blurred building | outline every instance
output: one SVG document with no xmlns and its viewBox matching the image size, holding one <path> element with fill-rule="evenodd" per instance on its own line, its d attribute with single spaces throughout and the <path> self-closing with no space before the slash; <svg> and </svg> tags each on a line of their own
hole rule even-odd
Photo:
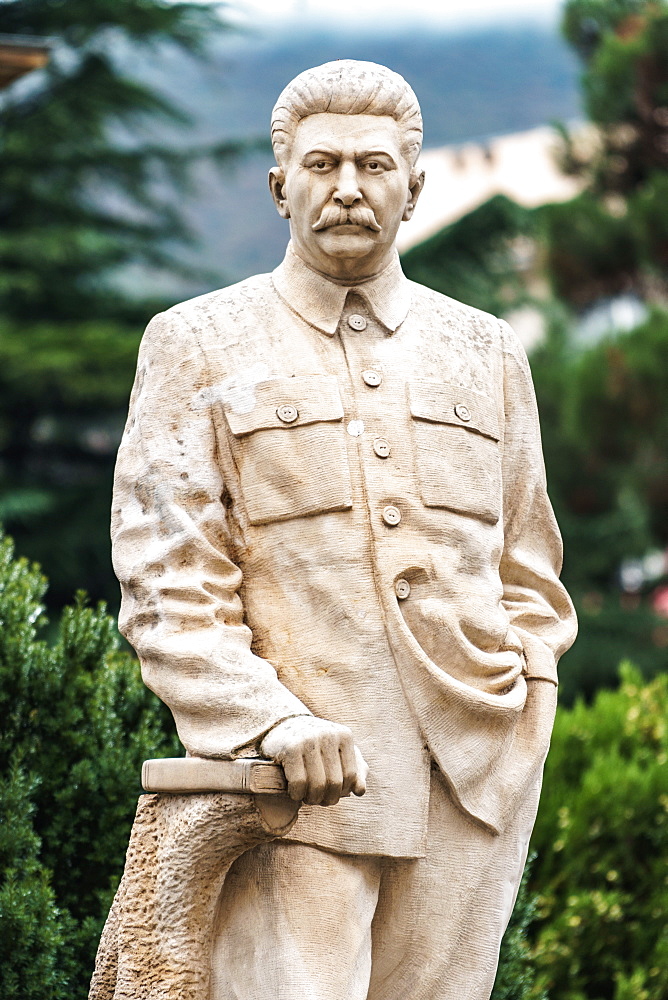
<svg viewBox="0 0 668 1000">
<path fill-rule="evenodd" d="M 19 78 L 32 71 L 44 67 L 49 60 L 50 45 L 44 41 L 29 37 L 0 34 L 0 90 L 4 89 Z"/>
<path fill-rule="evenodd" d="M 503 195 L 525 208 L 535 208 L 544 204 L 566 202 L 576 197 L 584 187 L 583 179 L 564 173 L 560 166 L 560 136 L 552 127 L 542 126 L 523 132 L 505 135 L 480 142 L 471 142 L 422 151 L 419 164 L 425 171 L 425 185 L 411 220 L 402 224 L 397 241 L 401 253 L 409 250 L 475 210 L 497 195 Z M 584 346 L 595 343 L 608 334 L 632 329 L 647 317 L 647 306 L 636 296 L 628 293 L 600 299 L 579 315 L 573 329 L 575 341 Z M 519 236 L 512 245 L 517 272 L 523 275 L 526 286 L 538 301 L 548 295 L 537 257 L 538 248 L 534 240 Z M 526 348 L 530 350 L 543 340 L 546 330 L 545 312 L 534 304 L 507 311 L 505 317 L 515 328 Z M 595 141 L 595 133 L 591 126 L 579 125 L 572 133 L 578 143 L 588 145 Z"/>
<path fill-rule="evenodd" d="M 558 164 L 558 136 L 554 129 L 545 126 L 518 133 L 500 136 L 484 142 L 472 142 L 422 151 L 419 164 L 425 171 L 426 177 L 424 189 L 417 204 L 413 218 L 401 227 L 397 244 L 402 252 L 421 242 L 500 193 L 529 209 L 547 203 L 564 202 L 574 198 L 581 189 L 581 181 L 563 173 Z"/>
</svg>

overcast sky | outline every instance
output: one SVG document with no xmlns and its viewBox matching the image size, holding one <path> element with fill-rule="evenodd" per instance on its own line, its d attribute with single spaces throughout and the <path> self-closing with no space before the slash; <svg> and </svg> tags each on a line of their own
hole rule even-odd
<svg viewBox="0 0 668 1000">
<path fill-rule="evenodd" d="M 258 15 L 271 20 L 292 21 L 302 24 L 306 21 L 323 21 L 343 27 L 363 23 L 365 27 L 375 23 L 384 28 L 388 26 L 388 22 L 415 22 L 437 24 L 445 26 L 506 21 L 514 19 L 556 21 L 561 4 L 560 0 L 244 0 L 232 5 L 248 12 L 248 18 L 256 23 Z"/>
</svg>

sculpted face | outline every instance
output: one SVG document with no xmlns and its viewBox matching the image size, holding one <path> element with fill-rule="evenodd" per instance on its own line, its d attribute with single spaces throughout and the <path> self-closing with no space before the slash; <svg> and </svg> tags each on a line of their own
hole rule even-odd
<svg viewBox="0 0 668 1000">
<path fill-rule="evenodd" d="M 401 128 L 393 118 L 385 116 L 320 113 L 303 118 L 298 124 L 287 162 L 270 172 L 270 187 L 280 215 L 290 219 L 291 235 L 296 253 L 309 265 L 328 276 L 344 280 L 359 280 L 377 273 L 389 262 L 400 222 L 410 218 L 422 186 L 423 176 L 414 173 L 404 154 Z"/>
</svg>

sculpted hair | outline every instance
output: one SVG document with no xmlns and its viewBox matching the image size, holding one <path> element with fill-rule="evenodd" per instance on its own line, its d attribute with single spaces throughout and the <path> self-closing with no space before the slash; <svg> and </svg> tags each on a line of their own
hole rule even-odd
<svg viewBox="0 0 668 1000">
<path fill-rule="evenodd" d="M 397 73 L 379 64 L 353 60 L 338 60 L 304 71 L 289 83 L 280 95 L 272 113 L 271 132 L 272 143 L 277 163 L 281 166 L 287 157 L 297 126 L 302 119 L 319 113 L 388 115 L 401 125 L 407 159 L 414 165 L 422 145 L 422 117 L 416 96 L 409 84 Z"/>
</svg>

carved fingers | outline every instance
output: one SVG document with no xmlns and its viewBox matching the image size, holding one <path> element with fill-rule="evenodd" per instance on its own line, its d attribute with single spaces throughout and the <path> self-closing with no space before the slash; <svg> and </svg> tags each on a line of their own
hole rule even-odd
<svg viewBox="0 0 668 1000">
<path fill-rule="evenodd" d="M 299 716 L 279 724 L 266 735 L 262 743 L 262 753 L 283 766 L 288 786 L 288 793 L 293 800 L 322 805 L 332 805 L 352 793 L 360 797 L 365 792 L 368 767 L 358 748 L 354 744 L 352 733 L 347 727 L 311 716 Z"/>
</svg>

